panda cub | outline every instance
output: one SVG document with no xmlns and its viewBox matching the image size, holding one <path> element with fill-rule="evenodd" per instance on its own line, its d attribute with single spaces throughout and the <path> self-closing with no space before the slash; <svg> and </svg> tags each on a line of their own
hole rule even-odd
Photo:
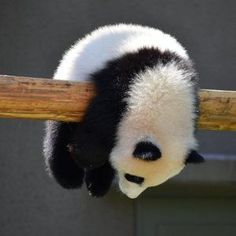
<svg viewBox="0 0 236 236">
<path fill-rule="evenodd" d="M 85 182 L 90 195 L 97 197 L 105 195 L 116 176 L 120 190 L 130 198 L 135 198 L 147 188 L 159 185 L 181 172 L 187 163 L 197 163 L 203 161 L 203 157 L 196 152 L 197 144 L 194 134 L 198 112 L 197 78 L 192 63 L 186 51 L 175 38 L 157 29 L 131 24 L 120 24 L 100 27 L 77 42 L 66 52 L 55 73 L 54 79 L 84 82 L 94 82 L 96 95 L 91 101 L 82 120 L 78 123 L 47 121 L 44 142 L 44 154 L 48 171 L 62 187 L 69 188 L 79 188 Z"/>
</svg>

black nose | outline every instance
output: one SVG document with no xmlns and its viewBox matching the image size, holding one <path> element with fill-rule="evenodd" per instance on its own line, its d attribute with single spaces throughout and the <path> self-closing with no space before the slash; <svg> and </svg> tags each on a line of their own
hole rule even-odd
<svg viewBox="0 0 236 236">
<path fill-rule="evenodd" d="M 155 145 L 152 143 L 148 141 L 143 141 L 138 143 L 137 143 L 134 151 L 133 154 L 134 157 L 140 159 L 147 161 L 154 161 L 160 158 L 161 158 L 161 152 L 159 148 Z"/>
<path fill-rule="evenodd" d="M 142 177 L 131 175 L 126 173 L 125 175 L 124 175 L 127 180 L 134 183 L 138 184 L 142 184 L 144 182 L 144 178 Z"/>
</svg>

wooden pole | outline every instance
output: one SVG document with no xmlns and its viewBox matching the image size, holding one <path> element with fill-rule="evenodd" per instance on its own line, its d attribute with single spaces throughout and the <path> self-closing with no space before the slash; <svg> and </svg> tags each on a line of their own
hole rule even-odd
<svg viewBox="0 0 236 236">
<path fill-rule="evenodd" d="M 33 119 L 46 120 L 69 121 L 79 121 L 81 118 L 93 93 L 93 87 L 91 84 L 79 83 L 64 81 L 47 79 L 12 76 L 0 76 L 0 117 L 9 118 L 18 118 Z"/>
<path fill-rule="evenodd" d="M 45 120 L 70 121 L 79 121 L 82 117 L 90 100 L 94 94 L 94 88 L 92 84 L 45 79 L 14 76 L 0 76 L 0 117 L 5 118 L 19 118 Z M 199 128 L 211 130 L 232 130 L 236 131 L 236 91 L 208 90 L 200 90 L 200 105 L 201 115 L 199 121 Z"/>
<path fill-rule="evenodd" d="M 200 91 L 200 111 L 199 128 L 209 130 L 227 130 L 236 131 L 236 91 L 216 90 L 210 90 L 204 89 Z"/>
</svg>

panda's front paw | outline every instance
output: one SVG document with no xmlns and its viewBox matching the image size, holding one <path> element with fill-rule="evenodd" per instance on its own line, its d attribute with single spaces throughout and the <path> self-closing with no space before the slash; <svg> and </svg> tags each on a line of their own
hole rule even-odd
<svg viewBox="0 0 236 236">
<path fill-rule="evenodd" d="M 114 178 L 114 171 L 110 164 L 108 162 L 102 166 L 101 167 L 90 170 L 87 170 L 86 173 L 85 181 L 90 195 L 94 197 L 101 197 L 105 195 L 109 190 L 111 185 Z"/>
</svg>

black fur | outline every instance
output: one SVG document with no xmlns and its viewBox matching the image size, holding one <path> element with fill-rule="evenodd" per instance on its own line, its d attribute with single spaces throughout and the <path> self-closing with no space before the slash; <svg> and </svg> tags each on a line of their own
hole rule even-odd
<svg viewBox="0 0 236 236">
<path fill-rule="evenodd" d="M 100 136 L 98 131 L 96 132 L 97 128 L 96 127 L 96 122 L 91 123 L 90 125 L 86 122 L 82 122 L 76 127 L 74 131 L 71 145 L 72 145 L 73 149 L 73 153 L 77 162 L 78 165 L 84 168 L 90 168 L 88 169 L 98 168 L 102 166 L 107 163 L 110 150 L 108 146 L 109 144 L 108 140 L 104 140 L 103 136 L 102 138 L 102 132 Z M 102 125 L 98 122 L 97 123 L 98 125 Z"/>
<path fill-rule="evenodd" d="M 115 172 L 114 171 L 111 167 L 109 162 L 106 163 L 106 164 L 98 168 L 87 170 L 85 180 L 87 188 L 91 196 L 96 197 L 100 197 L 106 194 L 110 188 L 112 181 L 114 177 Z"/>
<path fill-rule="evenodd" d="M 185 164 L 191 163 L 195 164 L 196 163 L 200 163 L 204 162 L 204 158 L 196 151 L 195 150 L 191 150 L 187 157 L 185 161 Z"/>
<path fill-rule="evenodd" d="M 142 184 L 144 182 L 144 178 L 142 177 L 131 175 L 126 173 L 125 176 L 126 179 L 130 182 L 132 182 L 138 184 Z"/>
<path fill-rule="evenodd" d="M 46 160 L 46 164 L 50 174 L 54 176 L 58 183 L 65 188 L 78 188 L 82 185 L 84 176 L 84 170 L 77 165 L 75 163 L 68 148 L 68 145 L 71 141 L 71 132 L 77 124 L 52 121 L 47 121 L 46 126 L 46 135 L 44 139 L 44 155 Z"/>
<path fill-rule="evenodd" d="M 44 154 L 52 174 L 61 185 L 67 188 L 80 187 L 82 183 L 84 174 L 83 168 L 90 169 L 87 173 L 86 182 L 89 190 L 93 196 L 101 196 L 106 193 L 111 183 L 114 176 L 114 171 L 108 162 L 111 151 L 114 146 L 117 128 L 117 126 L 126 110 L 127 106 L 125 99 L 128 95 L 127 92 L 134 79 L 135 75 L 143 71 L 147 68 L 151 68 L 158 64 L 164 65 L 172 61 L 179 65 L 182 69 L 191 70 L 191 63 L 168 51 L 161 53 L 158 49 L 150 48 L 143 48 L 136 52 L 127 54 L 111 61 L 107 62 L 104 68 L 90 75 L 90 80 L 94 82 L 96 90 L 96 95 L 90 103 L 82 121 L 78 123 L 49 122 L 46 137 L 44 142 L 45 150 Z"/>
<path fill-rule="evenodd" d="M 103 158 L 99 161 L 107 161 L 112 148 L 113 148 L 115 141 L 115 137 L 117 129 L 117 125 L 126 111 L 127 105 L 125 99 L 128 95 L 129 87 L 132 83 L 135 75 L 143 71 L 148 68 L 151 68 L 158 64 L 164 65 L 171 61 L 176 63 L 183 69 L 189 70 L 192 69 L 190 61 L 183 60 L 175 54 L 168 51 L 161 53 L 158 49 L 150 48 L 143 48 L 137 52 L 125 54 L 125 55 L 114 60 L 109 61 L 103 69 L 91 75 L 90 79 L 94 82 L 96 89 L 96 96 L 93 100 L 88 108 L 83 121 L 83 126 L 86 131 L 82 133 L 93 135 L 97 141 L 97 146 L 95 150 L 103 149 L 101 151 Z M 96 163 L 97 159 L 96 155 L 92 155 L 88 157 L 90 163 Z M 81 144 L 77 142 L 79 146 Z"/>
<path fill-rule="evenodd" d="M 139 142 L 136 146 L 134 151 L 133 154 L 134 157 L 140 159 L 147 161 L 154 161 L 160 158 L 161 158 L 161 152 L 159 148 L 157 146 L 150 142 Z"/>
</svg>

